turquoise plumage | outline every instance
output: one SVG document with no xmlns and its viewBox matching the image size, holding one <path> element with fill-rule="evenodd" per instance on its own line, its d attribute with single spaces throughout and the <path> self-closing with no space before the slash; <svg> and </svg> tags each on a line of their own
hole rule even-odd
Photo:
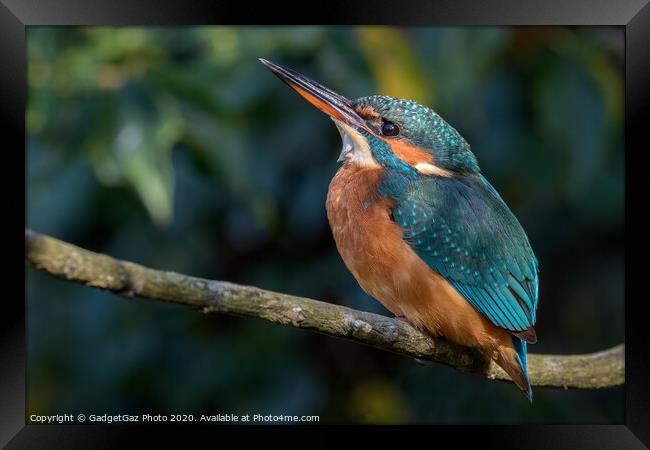
<svg viewBox="0 0 650 450">
<path fill-rule="evenodd" d="M 527 343 L 537 342 L 534 327 L 538 302 L 538 263 L 523 228 L 496 190 L 482 175 L 476 158 L 465 139 L 434 111 L 415 102 L 386 96 L 372 96 L 350 100 L 290 69 L 262 60 L 276 75 L 335 121 L 343 139 L 343 149 L 339 160 L 345 162 L 331 183 L 327 201 L 328 217 L 340 254 L 362 287 L 395 314 L 430 332 L 443 335 L 463 344 L 479 347 L 508 373 L 532 402 L 532 393 L 527 371 Z"/>
<path fill-rule="evenodd" d="M 537 305 L 537 262 L 526 236 L 517 220 L 497 194 L 487 186 L 486 181 L 479 175 L 473 174 L 454 178 L 430 177 L 411 184 L 405 191 L 388 193 L 397 202 L 392 217 L 404 230 L 404 238 L 427 264 L 447 279 L 471 304 L 496 325 L 511 331 L 524 331 L 534 325 Z"/>
<path fill-rule="evenodd" d="M 371 143 L 370 147 L 376 160 L 386 168 L 379 193 L 395 201 L 392 218 L 404 230 L 404 238 L 421 258 L 433 269 L 439 273 L 477 310 L 497 326 L 513 332 L 513 342 L 522 371 L 527 380 L 527 341 L 536 342 L 534 330 L 538 300 L 538 263 L 523 228 L 496 190 L 481 174 L 477 161 L 468 144 L 457 131 L 431 110 L 416 103 L 384 96 L 359 98 L 355 103 L 362 106 L 370 105 L 386 120 L 402 124 L 402 134 L 408 137 L 410 142 L 430 151 L 440 167 L 458 171 L 453 177 L 434 177 L 421 174 L 410 165 L 395 156 L 388 144 L 368 133 L 363 134 Z M 529 382 L 527 396 L 533 400 Z"/>
<path fill-rule="evenodd" d="M 431 110 L 415 103 L 402 100 L 390 101 L 390 97 L 378 96 L 356 100 L 362 105 L 371 104 L 388 119 L 400 123 L 408 123 L 408 116 L 415 113 L 419 118 L 419 128 L 411 126 L 409 138 L 422 145 L 427 144 L 438 161 L 447 160 L 446 167 L 454 168 L 454 161 L 463 161 L 463 172 L 454 177 L 433 177 L 420 174 L 411 166 L 395 156 L 388 144 L 368 133 L 364 133 L 376 160 L 387 169 L 379 191 L 383 196 L 394 199 L 393 220 L 404 229 L 404 238 L 427 264 L 448 280 L 474 307 L 498 326 L 514 332 L 524 332 L 535 324 L 538 299 L 538 262 L 522 227 L 496 190 L 482 175 L 469 146 L 456 131 Z M 441 139 L 451 140 L 456 146 L 445 146 Z M 466 161 L 475 161 L 469 167 Z"/>
<path fill-rule="evenodd" d="M 409 184 L 410 188 L 404 191 L 385 192 L 397 202 L 393 212 L 393 219 L 404 231 L 404 238 L 424 261 L 433 269 L 439 273 L 476 309 L 496 325 L 516 333 L 525 333 L 535 325 L 538 297 L 538 263 L 522 227 L 498 194 L 481 175 L 472 174 L 460 177 L 448 178 L 441 177 L 425 179 Z M 527 342 L 516 335 L 512 339 L 524 375 L 528 383 L 527 364 Z M 527 395 L 532 401 L 532 392 L 529 382 Z M 533 343 L 537 338 L 533 335 L 529 338 Z"/>
</svg>

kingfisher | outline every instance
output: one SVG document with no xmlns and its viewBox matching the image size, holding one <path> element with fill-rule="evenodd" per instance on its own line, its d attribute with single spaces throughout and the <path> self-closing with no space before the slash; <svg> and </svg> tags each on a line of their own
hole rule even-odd
<svg viewBox="0 0 650 450">
<path fill-rule="evenodd" d="M 342 138 L 341 166 L 331 181 L 326 198 L 327 216 L 337 248 L 345 264 L 365 292 L 385 306 L 396 317 L 433 336 L 442 336 L 455 343 L 477 348 L 502 367 L 531 403 L 533 398 L 527 370 L 527 344 L 537 342 L 535 326 L 538 301 L 538 262 L 523 228 L 498 192 L 482 174 L 476 157 L 465 139 L 433 110 L 416 102 L 382 95 L 373 95 L 351 100 L 293 70 L 260 58 L 261 62 L 283 81 L 333 120 Z"/>
</svg>

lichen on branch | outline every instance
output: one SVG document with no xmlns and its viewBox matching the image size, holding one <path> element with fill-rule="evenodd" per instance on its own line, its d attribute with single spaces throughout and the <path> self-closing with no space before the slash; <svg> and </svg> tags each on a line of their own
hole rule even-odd
<svg viewBox="0 0 650 450">
<path fill-rule="evenodd" d="M 196 309 L 204 313 L 220 313 L 261 319 L 282 325 L 306 329 L 368 345 L 380 349 L 415 358 L 443 364 L 464 372 L 475 373 L 490 379 L 510 381 L 508 375 L 495 363 L 475 349 L 457 345 L 439 337 L 432 337 L 399 320 L 342 306 L 257 288 L 151 269 L 131 262 L 118 260 L 104 254 L 96 253 L 30 230 L 26 230 L 26 260 L 37 268 L 59 278 L 110 291 L 120 295 L 173 303 Z M 590 389 L 624 385 L 624 343 L 611 348 L 597 353 L 577 355 L 552 355 L 530 354 L 528 358 L 529 377 L 533 386 L 572 389 Z"/>
</svg>

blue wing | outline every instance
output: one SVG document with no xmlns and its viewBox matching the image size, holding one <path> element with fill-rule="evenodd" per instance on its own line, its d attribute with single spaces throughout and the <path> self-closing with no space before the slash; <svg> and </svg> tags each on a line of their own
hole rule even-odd
<svg viewBox="0 0 650 450">
<path fill-rule="evenodd" d="M 392 218 L 404 229 L 404 238 L 424 261 L 443 276 L 476 309 L 496 325 L 513 332 L 520 332 L 530 329 L 535 323 L 538 298 L 538 263 L 522 227 L 496 191 L 480 174 L 454 177 L 419 177 L 417 183 L 412 183 L 408 189 L 393 197 L 396 203 Z"/>
</svg>

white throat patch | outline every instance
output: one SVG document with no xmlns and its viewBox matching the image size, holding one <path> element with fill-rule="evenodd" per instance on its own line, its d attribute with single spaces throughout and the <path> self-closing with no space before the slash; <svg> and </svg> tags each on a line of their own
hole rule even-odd
<svg viewBox="0 0 650 450">
<path fill-rule="evenodd" d="M 349 160 L 356 165 L 362 167 L 380 167 L 373 157 L 367 141 L 358 131 L 346 124 L 333 118 L 342 139 L 342 149 L 339 157 L 337 161 Z"/>
</svg>

